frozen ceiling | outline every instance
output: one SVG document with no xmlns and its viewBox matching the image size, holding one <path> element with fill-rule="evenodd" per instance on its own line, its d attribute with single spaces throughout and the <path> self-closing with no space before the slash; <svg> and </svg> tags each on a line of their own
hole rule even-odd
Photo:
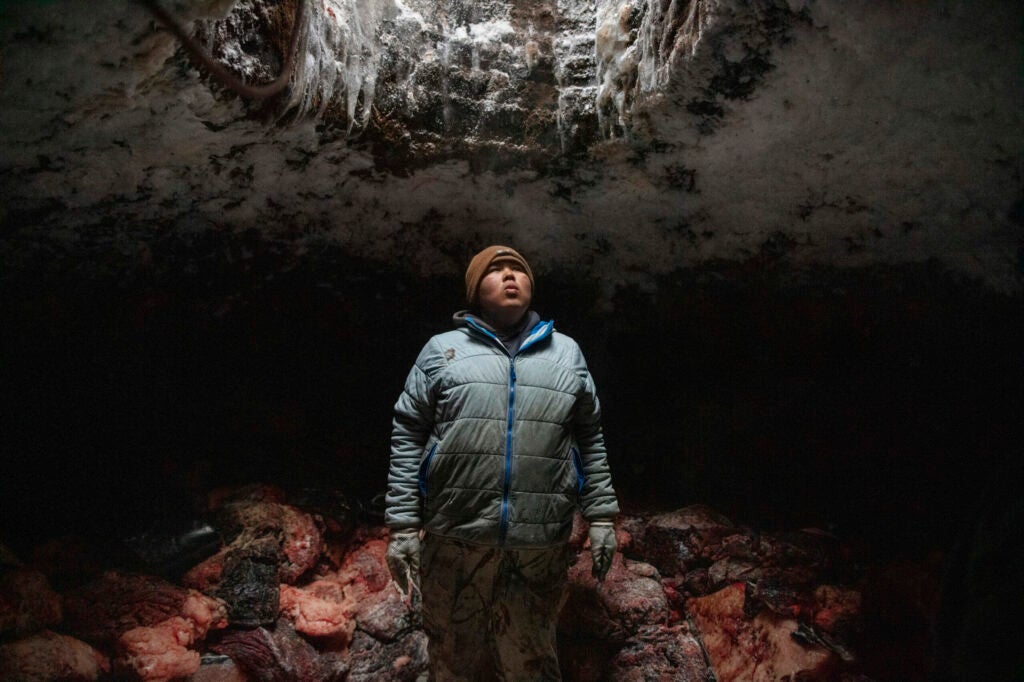
<svg viewBox="0 0 1024 682">
<path fill-rule="evenodd" d="M 856 267 L 930 262 L 1003 292 L 1020 293 L 1022 278 L 1022 4 L 1013 1 L 727 0 L 310 0 L 300 16 L 296 70 L 285 93 L 262 101 L 238 97 L 215 81 L 142 4 L 113 0 L 21 1 L 0 4 L 0 255 L 8 278 L 36 272 L 41 261 L 107 274 L 163 266 L 162 238 L 191 239 L 200 258 L 204 235 L 254 231 L 300 260 L 330 246 L 352 256 L 425 275 L 457 275 L 469 253 L 489 241 L 514 241 L 542 271 L 564 268 L 604 274 L 609 288 L 628 283 L 647 285 L 659 274 L 703 263 L 744 260 L 764 254 L 793 266 Z M 297 8 L 293 0 L 164 1 L 219 63 L 251 83 L 272 81 L 282 68 Z"/>
</svg>

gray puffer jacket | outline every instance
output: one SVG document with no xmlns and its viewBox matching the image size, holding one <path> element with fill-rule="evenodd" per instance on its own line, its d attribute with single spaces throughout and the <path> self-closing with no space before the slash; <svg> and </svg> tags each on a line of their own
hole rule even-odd
<svg viewBox="0 0 1024 682">
<path fill-rule="evenodd" d="M 424 528 L 432 533 L 470 543 L 515 548 L 544 548 L 565 542 L 570 534 L 574 509 L 579 508 L 587 520 L 610 518 L 619 512 L 606 456 L 595 386 L 577 343 L 555 330 L 551 321 L 536 324 L 512 357 L 498 338 L 472 317 L 466 317 L 463 327 L 432 337 L 419 354 L 395 407 L 385 523 L 392 528 Z"/>
</svg>

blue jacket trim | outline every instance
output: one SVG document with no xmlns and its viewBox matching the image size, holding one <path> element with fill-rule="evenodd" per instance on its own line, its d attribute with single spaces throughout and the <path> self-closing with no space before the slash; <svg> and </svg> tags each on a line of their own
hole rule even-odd
<svg viewBox="0 0 1024 682">
<path fill-rule="evenodd" d="M 438 446 L 438 443 L 434 443 L 420 467 L 419 474 L 419 487 L 423 501 L 427 499 L 428 472 L 430 464 Z"/>
<path fill-rule="evenodd" d="M 576 472 L 577 480 L 577 495 L 581 494 L 586 481 L 582 461 L 578 448 L 572 447 L 570 451 L 573 465 Z"/>
</svg>

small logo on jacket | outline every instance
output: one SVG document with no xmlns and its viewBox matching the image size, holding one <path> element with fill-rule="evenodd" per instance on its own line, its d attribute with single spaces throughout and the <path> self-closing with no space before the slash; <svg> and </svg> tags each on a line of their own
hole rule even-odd
<svg viewBox="0 0 1024 682">
<path fill-rule="evenodd" d="M 455 348 L 450 348 L 444 351 L 444 356 L 446 360 L 451 361 L 455 356 Z"/>
</svg>

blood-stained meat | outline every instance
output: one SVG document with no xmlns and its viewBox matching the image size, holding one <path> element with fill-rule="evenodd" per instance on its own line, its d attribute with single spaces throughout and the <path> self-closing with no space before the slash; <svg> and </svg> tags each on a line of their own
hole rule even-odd
<svg viewBox="0 0 1024 682">
<path fill-rule="evenodd" d="M 193 590 L 176 586 L 158 577 L 115 572 L 107 572 L 94 581 L 65 595 L 65 616 L 64 629 L 97 646 L 110 646 L 124 633 L 136 627 L 149 627 L 176 616 L 184 617 L 191 625 L 196 641 L 202 639 L 209 629 L 226 626 L 226 611 L 223 603 Z"/>
<path fill-rule="evenodd" d="M 392 581 L 385 560 L 386 542 L 383 537 L 373 537 L 357 545 L 349 552 L 337 573 L 337 579 L 343 584 L 346 597 L 352 603 L 351 610 L 359 629 L 380 640 L 389 641 L 397 639 L 405 632 L 413 628 L 419 617 L 411 608 L 410 604 L 401 595 Z"/>
<path fill-rule="evenodd" d="M 838 658 L 835 653 L 821 646 L 803 644 L 791 636 L 800 629 L 797 620 L 780 616 L 768 610 L 763 610 L 751 619 L 744 613 L 745 589 L 744 583 L 736 583 L 710 595 L 689 600 L 687 606 L 690 615 L 698 628 L 703 645 L 718 682 L 771 682 L 784 679 L 828 682 L 838 663 Z"/>
<path fill-rule="evenodd" d="M 217 523 L 225 537 L 230 539 L 229 548 L 238 553 L 245 553 L 248 546 L 252 544 L 257 545 L 262 555 L 267 538 L 274 538 L 279 554 L 280 581 L 291 584 L 316 564 L 324 548 L 321 532 L 313 516 L 293 506 L 272 502 L 237 502 L 224 505 L 219 512 Z"/>
<path fill-rule="evenodd" d="M 371 537 L 355 544 L 347 554 L 340 568 L 301 588 L 281 585 L 281 613 L 292 620 L 297 631 L 310 636 L 332 638 L 329 645 L 332 649 L 347 646 L 357 628 L 383 641 L 392 641 L 414 626 L 414 614 L 392 582 L 385 562 L 386 540 L 382 537 Z"/>
<path fill-rule="evenodd" d="M 44 630 L 33 635 L 0 645 L 0 679 L 22 682 L 40 682 L 96 680 L 110 671 L 110 665 L 107 657 L 83 641 L 50 631 Z"/>
<path fill-rule="evenodd" d="M 233 624 L 246 626 L 269 625 L 277 619 L 280 608 L 279 584 L 291 585 L 317 565 L 324 551 L 325 545 L 318 521 L 311 515 L 295 507 L 275 501 L 254 500 L 237 500 L 219 504 L 216 524 L 229 542 L 218 552 L 186 572 L 182 578 L 182 583 L 223 600 L 228 606 L 230 620 Z"/>
<path fill-rule="evenodd" d="M 305 587 L 299 588 L 287 585 L 281 585 L 281 612 L 293 622 L 296 630 L 303 634 L 316 637 L 330 637 L 343 646 L 350 640 L 357 624 L 353 616 L 354 601 L 346 598 L 343 587 L 339 582 L 331 580 L 318 580 Z"/>
<path fill-rule="evenodd" d="M 340 656 L 320 654 L 311 643 L 299 636 L 287 621 L 281 620 L 272 628 L 259 628 L 225 631 L 211 647 L 213 651 L 229 656 L 244 671 L 251 682 L 292 682 L 298 680 L 314 680 L 325 682 L 343 679 L 348 668 Z"/>
<path fill-rule="evenodd" d="M 189 620 L 175 616 L 148 627 L 136 627 L 122 634 L 116 644 L 117 654 L 113 663 L 114 670 L 120 677 L 156 682 L 164 682 L 193 674 L 200 668 L 200 653 L 187 648 L 194 644 L 195 628 Z"/>
<path fill-rule="evenodd" d="M 255 502 L 245 501 L 226 504 L 219 509 L 217 525 L 229 541 L 225 547 L 187 572 L 182 579 L 183 583 L 203 591 L 213 590 L 222 578 L 225 566 L 244 557 L 276 566 L 276 581 L 292 584 L 317 564 L 324 550 L 323 537 L 316 520 L 310 515 L 295 507 L 275 502 Z"/>
</svg>

